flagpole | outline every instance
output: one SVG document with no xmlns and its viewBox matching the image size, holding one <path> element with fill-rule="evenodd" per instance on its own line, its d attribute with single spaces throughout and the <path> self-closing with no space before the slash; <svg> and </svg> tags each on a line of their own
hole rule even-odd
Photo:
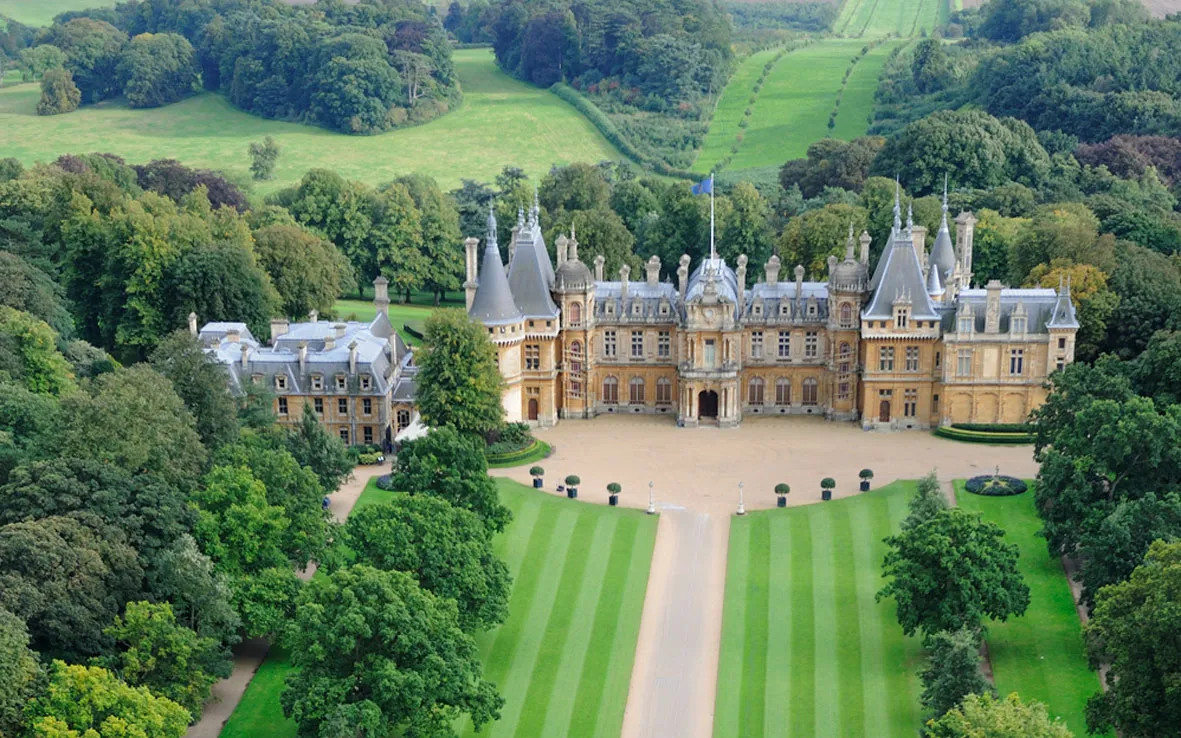
<svg viewBox="0 0 1181 738">
<path fill-rule="evenodd" d="M 714 176 L 711 171 L 710 178 L 710 189 L 711 211 L 710 234 L 711 256 L 711 267 L 716 267 L 716 256 L 714 234 L 715 219 L 714 208 Z"/>
</svg>

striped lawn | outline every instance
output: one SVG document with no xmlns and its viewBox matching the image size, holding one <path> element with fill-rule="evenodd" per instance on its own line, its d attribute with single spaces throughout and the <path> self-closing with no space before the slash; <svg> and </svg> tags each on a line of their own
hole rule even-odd
<svg viewBox="0 0 1181 738">
<path fill-rule="evenodd" d="M 757 512 L 733 521 L 731 527 L 714 732 L 715 738 L 840 738 L 914 738 L 920 722 L 917 673 L 921 658 L 919 642 L 902 636 L 891 604 L 875 602 L 885 548 L 882 539 L 897 529 L 915 485 L 911 482 L 897 482 L 879 490 L 836 502 Z"/>
<path fill-rule="evenodd" d="M 874 106 L 874 97 L 882 70 L 891 50 L 905 42 L 897 41 L 884 43 L 873 49 L 854 66 L 841 100 L 841 104 L 832 134 L 835 139 L 850 140 L 865 135 Z"/>
<path fill-rule="evenodd" d="M 656 529 L 656 519 L 640 511 L 574 502 L 538 492 L 510 480 L 496 478 L 502 502 L 512 510 L 515 519 L 494 544 L 515 577 L 508 620 L 497 629 L 477 637 L 486 678 L 496 684 L 505 701 L 501 720 L 482 729 L 480 736 L 567 736 L 571 738 L 616 738 L 621 730 Z M 224 736 L 294 738 L 295 724 L 283 717 L 278 701 L 283 679 L 292 667 L 277 648 L 265 661 L 220 735 Z M 378 490 L 372 480 L 355 506 L 385 503 L 394 493 Z M 459 735 L 474 735 L 466 718 Z"/>
<path fill-rule="evenodd" d="M 754 85 L 761 75 L 764 67 L 781 50 L 777 47 L 751 54 L 744 59 L 727 84 L 719 99 L 701 150 L 691 171 L 708 174 L 714 165 L 729 153 L 738 133 L 743 131 L 739 126 L 753 92 Z"/>
<path fill-rule="evenodd" d="M 1099 688 L 1098 676 L 1087 667 L 1080 622 L 1061 561 L 1049 555 L 1045 540 L 1036 535 L 1042 524 L 1036 514 L 1032 490 L 1019 496 L 999 498 L 970 494 L 964 490 L 962 480 L 955 483 L 959 506 L 976 512 L 1005 530 L 1008 541 L 1017 545 L 1020 551 L 1019 568 L 1031 591 L 1031 603 L 1025 615 L 1007 622 L 990 624 L 987 639 L 997 690 L 1003 695 L 1016 691 L 1026 700 L 1034 699 L 1046 703 L 1051 715 L 1063 719 L 1076 736 L 1085 736 L 1085 703 Z"/>
<path fill-rule="evenodd" d="M 515 576 L 509 617 L 501 627 L 477 638 L 487 678 L 497 685 L 506 702 L 499 721 L 482 729 L 480 736 L 606 738 L 620 735 L 656 531 L 656 519 L 638 511 L 572 502 L 536 492 L 509 480 L 497 479 L 502 499 L 515 515 L 508 533 L 497 540 L 497 549 Z M 468 725 L 460 733 L 464 736 L 475 735 Z"/>
</svg>

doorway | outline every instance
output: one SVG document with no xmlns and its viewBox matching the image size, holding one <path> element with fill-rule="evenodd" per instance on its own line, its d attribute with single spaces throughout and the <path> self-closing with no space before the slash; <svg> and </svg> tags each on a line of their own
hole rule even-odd
<svg viewBox="0 0 1181 738">
<path fill-rule="evenodd" d="M 718 395 L 716 391 L 703 391 L 699 393 L 698 402 L 698 418 L 712 418 L 716 419 L 718 415 Z"/>
<path fill-rule="evenodd" d="M 889 422 L 891 418 L 891 406 L 889 400 L 883 400 L 880 402 L 878 422 Z"/>
<path fill-rule="evenodd" d="M 539 404 L 537 399 L 528 399 L 528 419 L 532 421 L 538 420 L 539 410 Z"/>
</svg>

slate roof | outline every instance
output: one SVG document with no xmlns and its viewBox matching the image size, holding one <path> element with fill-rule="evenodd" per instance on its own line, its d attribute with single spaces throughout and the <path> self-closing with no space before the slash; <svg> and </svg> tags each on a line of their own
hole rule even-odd
<svg viewBox="0 0 1181 738">
<path fill-rule="evenodd" d="M 1053 311 L 1047 324 L 1047 328 L 1072 328 L 1077 329 L 1079 325 L 1070 293 L 1070 284 L 1068 279 L 1065 285 L 1065 289 L 1060 285 Z"/>
<path fill-rule="evenodd" d="M 756 284 L 748 291 L 743 308 L 744 320 L 748 323 L 773 322 L 787 318 L 796 321 L 811 321 L 822 322 L 828 318 L 828 282 L 803 282 L 798 295 L 795 282 L 778 282 L 774 284 L 762 282 Z M 754 308 L 756 304 L 762 305 L 762 315 L 754 315 Z M 784 314 L 781 308 L 785 303 L 788 307 L 788 312 Z M 809 316 L 808 305 L 814 306 L 814 312 Z"/>
<path fill-rule="evenodd" d="M 1058 292 L 1049 288 L 1006 288 L 1001 290 L 999 333 L 1009 333 L 1012 317 L 1019 304 L 1025 309 L 1027 320 L 1026 333 L 1045 333 L 1059 299 Z M 955 307 L 950 307 L 941 315 L 941 326 L 944 333 L 955 333 L 957 329 L 957 307 L 971 306 L 975 332 L 982 333 L 985 329 L 987 298 L 987 289 L 965 289 L 960 291 Z"/>
<path fill-rule="evenodd" d="M 737 317 L 739 308 L 737 294 L 737 278 L 734 271 L 730 269 L 722 257 L 714 257 L 702 260 L 690 275 L 684 299 L 686 303 L 701 300 L 705 295 L 707 285 L 712 284 L 720 303 L 729 303 L 735 307 L 735 317 Z"/>
<path fill-rule="evenodd" d="M 604 281 L 594 282 L 596 319 L 602 321 L 638 320 L 668 323 L 678 318 L 678 296 L 676 288 L 671 283 L 658 283 L 653 286 L 644 281 L 634 282 L 629 280 L 627 289 L 628 295 L 626 300 L 622 300 L 622 282 L 616 281 L 610 282 Z M 667 312 L 661 315 L 660 308 L 662 304 L 666 306 Z M 638 317 L 634 312 L 637 302 L 640 306 Z M 607 314 L 607 305 L 612 305 L 613 313 Z"/>
<path fill-rule="evenodd" d="M 520 314 L 527 318 L 554 319 L 558 317 L 558 309 L 551 297 L 554 280 L 554 275 L 540 227 L 532 217 L 530 222 L 517 232 L 515 240 L 516 244 L 507 277 L 510 294 Z"/>
<path fill-rule="evenodd" d="M 487 224 L 486 244 L 481 264 L 479 269 L 477 286 L 469 314 L 472 318 L 486 325 L 501 325 L 519 322 L 522 318 L 521 313 L 514 301 L 501 259 L 496 236 L 497 225 L 494 213 L 490 208 Z"/>
<path fill-rule="evenodd" d="M 941 222 L 930 257 L 928 264 L 937 264 L 939 268 L 938 276 L 944 285 L 954 269 L 956 260 L 947 220 L 948 211 L 947 180 L 945 175 Z"/>
<path fill-rule="evenodd" d="M 893 304 L 898 297 L 911 301 L 911 318 L 920 320 L 935 319 L 939 317 L 928 295 L 927 287 L 909 228 L 904 231 L 897 227 L 897 216 L 896 225 L 892 231 L 875 272 L 876 286 L 871 300 L 862 313 L 862 317 L 868 319 L 888 319 L 893 317 Z"/>
</svg>

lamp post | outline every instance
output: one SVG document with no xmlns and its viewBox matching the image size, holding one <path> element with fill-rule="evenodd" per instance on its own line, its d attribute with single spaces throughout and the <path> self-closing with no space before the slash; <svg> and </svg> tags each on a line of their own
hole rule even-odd
<svg viewBox="0 0 1181 738">
<path fill-rule="evenodd" d="M 655 514 L 656 510 L 654 500 L 654 481 L 650 481 L 648 486 L 649 488 L 649 501 L 648 506 L 646 511 L 648 515 Z"/>
<path fill-rule="evenodd" d="M 737 515 L 741 516 L 745 515 L 744 494 L 744 483 L 740 481 L 738 485 L 739 491 L 739 499 L 737 511 Z"/>
</svg>

